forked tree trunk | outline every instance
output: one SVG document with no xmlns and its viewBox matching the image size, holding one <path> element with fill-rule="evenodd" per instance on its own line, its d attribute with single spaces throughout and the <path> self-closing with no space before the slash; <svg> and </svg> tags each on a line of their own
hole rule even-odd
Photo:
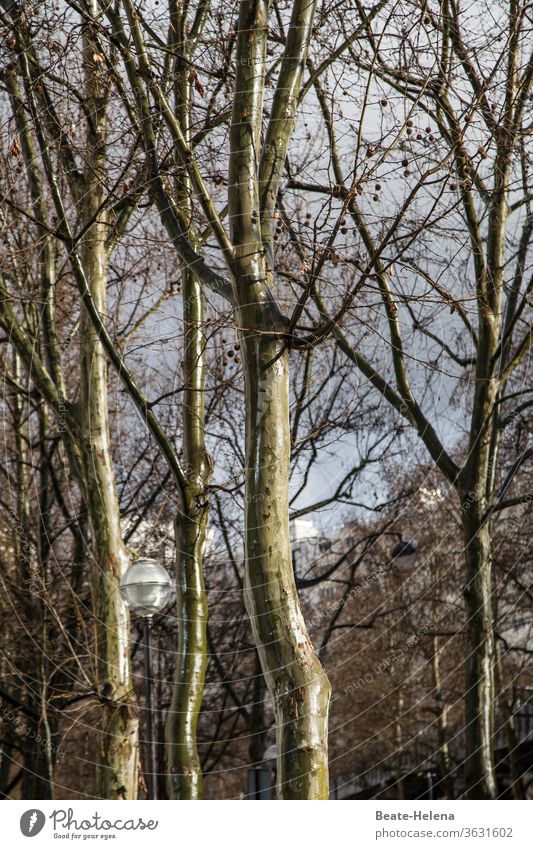
<svg viewBox="0 0 533 849">
<path fill-rule="evenodd" d="M 289 423 L 289 363 L 285 336 L 286 324 L 269 289 L 274 274 L 266 254 L 273 256 L 268 212 L 277 193 L 277 179 L 267 188 L 262 222 L 259 177 L 268 9 L 266 0 L 242 0 L 239 13 L 235 94 L 231 127 L 228 205 L 233 247 L 232 267 L 237 318 L 242 343 L 246 414 L 245 575 L 244 598 L 262 668 L 274 706 L 276 719 L 278 796 L 285 799 L 328 799 L 327 731 L 330 685 L 308 635 L 299 602 L 293 572 L 290 541 L 288 489 L 291 442 Z M 291 24 L 291 38 L 283 67 L 288 79 L 276 96 L 282 117 L 269 128 L 265 156 L 271 164 L 265 176 L 265 186 L 283 163 L 294 120 L 297 92 L 310 36 L 314 4 L 295 4 Z"/>
</svg>

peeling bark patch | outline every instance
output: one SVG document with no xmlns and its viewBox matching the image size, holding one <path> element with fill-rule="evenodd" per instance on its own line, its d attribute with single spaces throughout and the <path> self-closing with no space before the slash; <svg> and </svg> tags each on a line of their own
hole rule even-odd
<svg viewBox="0 0 533 849">
<path fill-rule="evenodd" d="M 195 764 L 190 763 L 188 764 L 184 764 L 180 769 L 180 773 L 183 775 L 190 776 L 195 775 L 198 770 Z"/>
</svg>

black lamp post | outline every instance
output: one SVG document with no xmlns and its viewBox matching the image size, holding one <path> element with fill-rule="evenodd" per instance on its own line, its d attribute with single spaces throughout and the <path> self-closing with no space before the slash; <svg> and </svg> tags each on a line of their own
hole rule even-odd
<svg viewBox="0 0 533 849">
<path fill-rule="evenodd" d="M 120 588 L 121 596 L 133 615 L 141 617 L 143 621 L 144 655 L 146 686 L 146 752 L 147 767 L 146 771 L 148 794 L 149 799 L 153 800 L 157 799 L 157 780 L 156 741 L 153 700 L 152 630 L 153 615 L 160 612 L 168 603 L 172 594 L 172 582 L 165 568 L 155 559 L 142 559 L 133 563 L 126 571 L 121 581 Z"/>
<path fill-rule="evenodd" d="M 275 767 L 277 756 L 277 748 L 275 744 L 270 746 L 264 751 L 262 763 L 248 769 L 247 776 L 247 793 L 245 798 L 248 800 L 272 800 L 275 786 Z M 268 767 L 271 762 L 275 766 L 272 768 Z"/>
</svg>

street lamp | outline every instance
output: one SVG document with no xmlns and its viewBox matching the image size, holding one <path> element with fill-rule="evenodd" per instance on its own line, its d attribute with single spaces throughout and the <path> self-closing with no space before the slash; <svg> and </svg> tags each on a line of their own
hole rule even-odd
<svg viewBox="0 0 533 849">
<path fill-rule="evenodd" d="M 135 561 L 126 571 L 121 579 L 120 588 L 121 596 L 133 615 L 143 619 L 145 674 L 146 678 L 147 748 L 147 779 L 148 795 L 151 800 L 157 800 L 155 731 L 153 701 L 152 636 L 152 623 L 153 615 L 160 612 L 168 603 L 172 594 L 172 582 L 166 570 L 157 560 L 148 558 Z"/>
<path fill-rule="evenodd" d="M 414 564 L 416 557 L 416 547 L 410 542 L 401 539 L 394 547 L 391 553 L 391 560 L 396 564 L 400 566 L 409 566 Z"/>
</svg>

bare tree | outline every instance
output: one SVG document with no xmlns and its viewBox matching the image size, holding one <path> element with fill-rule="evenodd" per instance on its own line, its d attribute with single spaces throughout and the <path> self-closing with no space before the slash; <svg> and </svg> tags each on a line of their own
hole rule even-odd
<svg viewBox="0 0 533 849">
<path fill-rule="evenodd" d="M 52 234 L 54 227 L 48 201 L 56 202 L 60 216 L 64 208 L 55 174 L 48 135 L 58 144 L 58 154 L 83 235 L 79 263 L 97 307 L 105 313 L 108 254 L 106 241 L 107 223 L 101 211 L 108 97 L 90 25 L 86 31 L 81 59 L 86 98 L 86 136 L 81 151 L 82 171 L 72 148 L 62 136 L 55 105 L 44 84 L 36 85 L 35 76 L 40 63 L 25 24 L 24 11 L 7 3 L 6 11 L 11 17 L 18 75 L 11 66 L 6 78 L 31 193 L 33 218 L 40 242 L 39 266 L 43 307 L 43 347 L 46 359 L 42 361 L 26 325 L 17 317 L 19 295 L 2 279 L 3 304 L 0 320 L 40 394 L 51 407 L 67 439 L 72 466 L 79 479 L 89 514 L 94 601 L 99 631 L 95 648 L 98 670 L 98 689 L 104 705 L 97 791 L 105 798 L 135 798 L 137 793 L 138 722 L 129 671 L 129 619 L 119 592 L 119 583 L 128 561 L 122 538 L 110 443 L 107 404 L 107 361 L 91 323 L 82 315 L 80 333 L 80 394 L 78 402 L 69 401 L 61 359 L 60 331 L 55 315 L 58 286 L 57 254 Z"/>
<path fill-rule="evenodd" d="M 306 182 L 306 189 L 343 198 L 364 252 L 362 286 L 370 273 L 375 281 L 383 313 L 371 307 L 379 334 L 389 340 L 390 360 L 367 350 L 356 341 L 361 314 L 351 309 L 352 320 L 333 332 L 344 353 L 417 433 L 430 457 L 461 497 L 465 556 L 464 598 L 468 641 L 465 688 L 466 782 L 471 798 L 494 798 L 496 791 L 493 765 L 494 647 L 491 578 L 492 515 L 506 503 L 499 497 L 499 414 L 521 396 L 520 384 L 512 380 L 531 343 L 528 272 L 532 223 L 527 179 L 529 163 L 525 140 L 530 136 L 530 96 L 533 62 L 529 49 L 530 23 L 524 4 L 512 2 L 496 16 L 497 38 L 489 21 L 476 6 L 476 18 L 484 23 L 476 37 L 467 34 L 468 9 L 443 1 L 436 13 L 425 8 L 411 20 L 409 8 L 400 4 L 365 27 L 365 38 L 348 48 L 353 62 L 378 89 L 373 101 L 367 87 L 365 109 L 376 117 L 381 129 L 366 143 L 364 122 L 360 127 L 355 160 L 348 158 L 350 171 L 345 172 L 345 155 L 337 140 L 343 128 L 336 120 L 338 108 L 326 90 L 314 84 L 332 152 L 330 184 Z M 426 362 L 426 375 L 415 382 L 429 387 L 434 369 L 455 384 L 467 404 L 467 418 L 458 420 L 460 438 L 442 426 L 436 390 L 429 396 L 415 387 L 414 374 Z M 379 203 L 383 181 L 400 188 L 395 200 L 387 193 L 387 218 L 373 215 L 364 196 L 370 180 L 375 181 L 374 202 Z M 313 280 L 307 288 L 323 319 L 333 314 Z M 453 456 L 464 449 L 463 432 L 467 433 L 467 458 Z M 431 250 L 430 238 L 438 239 L 438 251 Z M 445 306 L 454 318 L 441 318 Z M 436 414 L 432 419 L 428 406 L 433 401 Z M 290 185 L 305 187 L 295 176 Z M 398 112 L 391 105 L 400 96 Z M 424 344 L 422 357 L 414 346 Z"/>
</svg>

